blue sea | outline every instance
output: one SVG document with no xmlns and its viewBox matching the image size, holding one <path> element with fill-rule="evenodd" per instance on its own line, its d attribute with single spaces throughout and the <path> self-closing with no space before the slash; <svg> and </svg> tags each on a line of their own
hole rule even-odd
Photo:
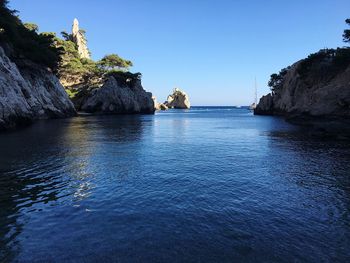
<svg viewBox="0 0 350 263">
<path fill-rule="evenodd" d="M 112 116 L 85 116 L 68 119 L 42 121 L 26 128 L 0 135 L 0 262 L 350 262 L 350 142 L 310 136 L 307 129 L 294 126 L 277 117 L 255 116 L 246 108 L 220 107 L 194 107 L 189 110 L 171 110 L 150 115 Z"/>
</svg>

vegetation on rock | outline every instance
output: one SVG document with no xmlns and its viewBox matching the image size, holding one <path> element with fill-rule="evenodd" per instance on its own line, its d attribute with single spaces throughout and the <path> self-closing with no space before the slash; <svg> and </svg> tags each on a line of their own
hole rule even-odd
<svg viewBox="0 0 350 263">
<path fill-rule="evenodd" d="M 93 74 L 100 74 L 100 70 L 97 65 L 93 60 L 84 58 L 80 58 L 78 51 L 76 47 L 75 43 L 70 40 L 65 40 L 55 37 L 57 47 L 62 48 L 63 52 L 61 58 L 59 69 L 59 77 L 67 77 L 75 75 L 81 75 L 82 77 L 87 76 Z"/>
<path fill-rule="evenodd" d="M 350 47 L 342 47 L 344 48 L 330 49 L 323 49 L 315 53 L 311 54 L 306 58 L 301 61 L 298 67 L 297 71 L 301 78 L 309 82 L 323 82 L 328 81 L 335 77 L 338 74 L 346 69 L 350 64 Z M 268 84 L 270 88 L 273 95 L 277 93 L 279 89 L 281 89 L 284 83 L 285 76 L 290 68 L 290 66 L 283 69 L 278 73 L 271 74 Z M 350 30 L 346 29 L 343 34 L 343 38 L 344 42 L 350 42 Z M 350 26 L 350 19 L 346 19 L 346 23 Z"/>
<path fill-rule="evenodd" d="M 10 56 L 12 60 L 27 59 L 48 67 L 57 72 L 60 79 L 65 79 L 67 84 L 72 79 L 82 82 L 99 79 L 111 75 L 115 76 L 117 79 L 125 81 L 129 78 L 133 80 L 142 77 L 139 73 L 133 74 L 126 71 L 133 65 L 131 61 L 123 59 L 116 54 L 106 55 L 99 61 L 95 61 L 80 57 L 75 41 L 74 43 L 73 35 L 66 32 L 61 32 L 62 38 L 58 37 L 55 33 L 49 32 L 38 33 L 40 28 L 34 23 L 24 23 L 16 16 L 17 11 L 8 9 L 8 0 L 0 0 L 0 42 L 4 45 L 8 44 Z M 73 96 L 76 92 L 69 90 L 69 95 Z M 78 31 L 85 35 L 85 30 L 81 29 Z"/>
<path fill-rule="evenodd" d="M 273 93 L 277 92 L 283 85 L 283 81 L 285 76 L 290 68 L 291 67 L 288 67 L 283 69 L 277 74 L 275 73 L 270 76 L 270 81 L 269 79 L 268 85 Z"/>
<path fill-rule="evenodd" d="M 350 42 L 350 29 L 345 29 L 343 34 L 343 38 L 344 42 Z M 350 27 L 350 19 L 346 19 L 345 21 L 348 26 Z"/>
<path fill-rule="evenodd" d="M 38 32 L 39 28 L 38 25 L 37 25 L 33 23 L 24 23 L 24 25 L 28 30 Z"/>
<path fill-rule="evenodd" d="M 277 74 L 272 74 L 268 84 L 271 89 L 271 93 L 261 98 L 254 112 L 255 114 L 266 115 L 304 116 L 340 118 L 350 118 L 350 91 L 349 87 L 350 53 L 350 47 L 342 47 L 334 49 L 323 49 L 315 53 L 311 54 L 306 58 L 295 63 L 290 67 L 283 69 Z M 345 43 L 350 42 L 350 30 L 344 30 L 343 39 Z M 346 23 L 350 26 L 350 19 L 346 19 Z"/>
<path fill-rule="evenodd" d="M 347 68 L 350 64 L 350 48 L 339 48 L 335 49 L 323 49 L 316 53 L 310 54 L 307 58 L 302 61 L 298 71 L 299 74 L 304 78 L 311 74 L 315 79 L 319 79 L 328 80 Z"/>
<path fill-rule="evenodd" d="M 54 45 L 54 40 L 51 35 L 45 34 L 37 34 L 38 28 L 35 24 L 30 23 L 24 24 L 22 22 L 16 15 L 17 11 L 8 9 L 8 0 L 0 0 L 0 43 L 6 44 L 10 44 L 11 50 L 10 55 L 11 59 L 28 59 L 37 63 L 51 68 L 56 69 L 60 60 L 61 50 Z"/>
<path fill-rule="evenodd" d="M 132 62 L 128 60 L 126 60 L 120 57 L 116 54 L 111 54 L 103 57 L 98 63 L 99 66 L 102 70 L 107 72 L 113 70 L 126 70 L 130 67 L 133 66 Z"/>
<path fill-rule="evenodd" d="M 66 88 L 68 93 L 71 98 L 75 97 L 82 88 L 87 85 L 99 86 L 104 79 L 112 75 L 118 80 L 125 82 L 128 80 L 135 80 L 141 77 L 140 73 L 133 74 L 127 71 L 133 65 L 131 61 L 123 59 L 116 54 L 107 55 L 97 62 L 87 58 L 82 58 L 79 53 L 77 45 L 74 41 L 73 35 L 63 31 L 61 33 L 63 39 L 55 37 L 55 42 L 57 47 L 63 50 L 58 72 L 61 81 L 65 83 L 67 87 Z M 85 35 L 85 30 L 82 31 Z"/>
<path fill-rule="evenodd" d="M 108 77 L 109 76 L 113 76 L 116 80 L 121 82 L 122 83 L 127 83 L 131 84 L 138 80 L 139 80 L 142 78 L 142 74 L 140 72 L 134 73 L 122 71 L 116 70 L 111 70 L 104 74 Z"/>
</svg>

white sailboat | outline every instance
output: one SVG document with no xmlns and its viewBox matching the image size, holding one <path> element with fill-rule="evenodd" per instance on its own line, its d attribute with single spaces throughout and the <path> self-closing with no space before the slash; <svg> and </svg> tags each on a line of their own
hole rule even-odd
<svg viewBox="0 0 350 263">
<path fill-rule="evenodd" d="M 254 102 L 250 105 L 249 109 L 252 110 L 254 110 L 256 108 L 257 104 L 257 84 L 256 79 L 255 77 L 254 90 Z"/>
</svg>

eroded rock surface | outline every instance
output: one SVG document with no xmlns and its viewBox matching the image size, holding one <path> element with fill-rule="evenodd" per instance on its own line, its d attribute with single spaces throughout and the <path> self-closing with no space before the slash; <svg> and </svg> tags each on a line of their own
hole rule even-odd
<svg viewBox="0 0 350 263">
<path fill-rule="evenodd" d="M 312 66 L 308 73 L 304 75 L 300 74 L 302 60 L 291 66 L 284 77 L 280 88 L 276 91 L 261 98 L 255 110 L 255 114 L 264 115 L 304 116 L 325 117 L 333 117 L 350 118 L 350 66 L 336 71 L 332 65 L 330 60 L 325 60 Z"/>
<path fill-rule="evenodd" d="M 190 107 L 190 103 L 188 95 L 183 91 L 182 91 L 176 87 L 173 92 L 173 94 L 169 95 L 166 102 L 163 104 L 169 108 L 184 109 L 189 109 Z"/>
<path fill-rule="evenodd" d="M 154 106 L 154 102 L 152 98 L 152 93 L 144 91 L 140 79 L 136 78 L 127 78 L 125 79 L 116 77 L 111 75 L 112 76 L 107 77 L 100 86 L 84 87 L 81 90 L 73 99 L 74 104 L 79 111 L 94 113 L 117 114 L 124 114 L 145 113 L 149 114 L 154 113 L 155 109 Z"/>
<path fill-rule="evenodd" d="M 162 110 L 166 110 L 169 108 L 163 103 L 159 103 L 156 98 L 156 97 L 153 96 L 152 98 L 154 103 L 154 107 L 156 111 Z"/>
<path fill-rule="evenodd" d="M 13 128 L 19 125 L 32 122 L 33 120 L 51 118 L 74 116 L 76 112 L 74 107 L 63 87 L 55 75 L 47 69 L 43 67 L 26 60 L 16 64 L 10 60 L 8 56 L 5 54 L 4 49 L 0 46 L 0 130 Z"/>
<path fill-rule="evenodd" d="M 72 34 L 73 40 L 77 47 L 80 57 L 83 58 L 90 59 L 90 53 L 87 47 L 87 42 L 84 34 L 79 27 L 79 23 L 77 19 L 75 18 L 73 22 L 72 30 Z"/>
</svg>

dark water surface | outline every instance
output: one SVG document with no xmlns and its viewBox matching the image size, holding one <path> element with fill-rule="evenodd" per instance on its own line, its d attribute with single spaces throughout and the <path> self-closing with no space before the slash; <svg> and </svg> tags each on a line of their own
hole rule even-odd
<svg viewBox="0 0 350 263">
<path fill-rule="evenodd" d="M 350 142 L 310 138 L 302 131 L 278 118 L 253 116 L 247 109 L 217 108 L 194 108 L 188 111 L 174 110 L 150 116 L 94 116 L 41 122 L 22 130 L 0 135 L 0 262 L 238 262 L 350 262 Z"/>
</svg>

